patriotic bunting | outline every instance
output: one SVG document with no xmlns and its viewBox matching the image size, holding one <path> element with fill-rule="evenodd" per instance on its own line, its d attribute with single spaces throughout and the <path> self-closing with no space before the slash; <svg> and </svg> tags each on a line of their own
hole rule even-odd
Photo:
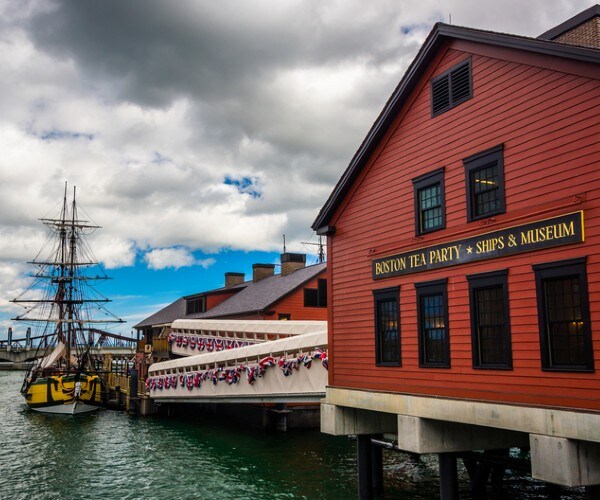
<svg viewBox="0 0 600 500">
<path fill-rule="evenodd" d="M 217 352 L 246 346 L 254 344 L 256 342 L 246 341 L 242 341 L 235 339 L 207 338 L 195 335 L 179 335 L 172 333 L 168 335 L 167 340 L 169 344 L 174 344 L 178 347 L 185 348 L 191 350 L 197 349 L 198 351 Z"/>
<path fill-rule="evenodd" d="M 148 391 L 157 391 L 176 389 L 179 384 L 190 391 L 196 388 L 201 388 L 203 382 L 209 380 L 215 385 L 223 381 L 230 385 L 237 384 L 241 379 L 241 375 L 245 372 L 247 381 L 252 386 L 257 379 L 262 377 L 268 368 L 277 367 L 281 369 L 286 377 L 291 375 L 302 366 L 310 369 L 313 360 L 320 360 L 325 369 L 328 369 L 328 358 L 327 351 L 318 348 L 309 355 L 301 355 L 297 357 L 289 358 L 282 356 L 277 360 L 272 356 L 266 356 L 253 365 L 241 365 L 231 368 L 218 368 L 202 371 L 181 373 L 177 375 L 170 375 L 151 377 L 147 378 L 145 384 Z M 178 342 L 180 337 L 176 337 L 172 342 Z"/>
</svg>

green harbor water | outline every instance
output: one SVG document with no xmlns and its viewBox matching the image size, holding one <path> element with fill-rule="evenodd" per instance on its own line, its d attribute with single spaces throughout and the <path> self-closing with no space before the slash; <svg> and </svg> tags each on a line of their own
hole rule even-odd
<svg viewBox="0 0 600 500">
<path fill-rule="evenodd" d="M 355 443 L 344 437 L 338 438 L 324 435 L 316 431 L 266 432 L 239 427 L 227 421 L 131 417 L 122 412 L 103 410 L 89 414 L 73 416 L 46 415 L 29 410 L 19 393 L 23 372 L 0 371 L 0 400 L 2 430 L 0 434 L 0 499 L 174 499 L 357 498 Z M 389 490 L 390 498 L 429 498 L 437 492 L 434 463 L 416 463 L 411 470 L 412 487 L 397 483 Z"/>
<path fill-rule="evenodd" d="M 311 498 L 338 499 L 357 498 L 356 459 L 355 443 L 347 438 L 326 436 L 317 431 L 265 432 L 240 427 L 230 422 L 198 419 L 136 418 L 121 412 L 104 410 L 77 416 L 61 416 L 40 414 L 27 409 L 19 392 L 23 372 L 0 371 L 0 499 L 254 499 Z M 412 458 L 406 454 L 384 451 L 385 498 L 438 499 L 437 463 L 434 457 Z M 511 476 L 505 480 L 508 498 L 546 498 L 543 486 L 525 477 Z M 469 498 L 466 473 L 461 470 L 461 498 Z M 561 498 L 584 498 L 578 495 Z"/>
</svg>

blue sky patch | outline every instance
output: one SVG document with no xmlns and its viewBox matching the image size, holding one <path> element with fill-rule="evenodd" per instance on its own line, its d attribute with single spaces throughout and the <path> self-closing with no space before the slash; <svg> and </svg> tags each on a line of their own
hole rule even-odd
<svg viewBox="0 0 600 500">
<path fill-rule="evenodd" d="M 92 134 L 52 129 L 54 130 L 47 131 L 40 135 L 41 139 L 46 141 L 61 140 L 67 139 L 68 140 L 73 140 L 84 139 L 90 141 L 94 139 L 94 135 Z"/>
<path fill-rule="evenodd" d="M 172 161 L 171 159 L 165 156 L 164 156 L 158 152 L 154 152 L 152 163 L 157 164 L 171 163 Z"/>
<path fill-rule="evenodd" d="M 400 33 L 403 35 L 410 35 L 420 31 L 422 34 L 426 34 L 430 30 L 431 26 L 429 23 L 412 23 L 414 24 L 402 25 L 400 27 Z M 441 21 L 444 19 L 440 18 L 439 20 Z"/>
<path fill-rule="evenodd" d="M 255 177 L 248 177 L 234 178 L 230 176 L 226 176 L 223 182 L 227 185 L 231 185 L 236 187 L 240 193 L 248 194 L 254 198 L 260 198 L 262 194 L 258 187 L 258 183 L 259 179 Z"/>
</svg>

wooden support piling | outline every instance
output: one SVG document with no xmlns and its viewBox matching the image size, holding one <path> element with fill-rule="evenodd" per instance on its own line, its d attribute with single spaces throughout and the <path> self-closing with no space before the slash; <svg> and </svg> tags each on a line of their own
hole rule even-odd
<svg viewBox="0 0 600 500">
<path fill-rule="evenodd" d="M 440 500 L 458 500 L 458 487 L 457 464 L 457 458 L 455 453 L 438 453 L 439 461 L 440 489 Z"/>
<path fill-rule="evenodd" d="M 357 435 L 357 454 L 358 470 L 359 496 L 360 500 L 371 500 L 373 497 L 373 486 L 372 463 L 372 456 L 371 435 Z"/>
</svg>

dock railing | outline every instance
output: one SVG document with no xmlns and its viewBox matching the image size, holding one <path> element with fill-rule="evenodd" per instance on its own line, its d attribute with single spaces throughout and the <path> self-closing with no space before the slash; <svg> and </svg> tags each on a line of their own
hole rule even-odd
<svg viewBox="0 0 600 500">
<path fill-rule="evenodd" d="M 107 378 L 107 382 L 109 390 L 118 392 L 125 396 L 125 401 L 129 402 L 131 398 L 130 383 L 131 385 L 131 376 L 126 374 L 108 373 Z M 136 399 L 146 399 L 149 397 L 144 380 L 138 380 L 137 391 L 136 395 L 133 397 Z"/>
<path fill-rule="evenodd" d="M 167 339 L 165 338 L 158 338 L 152 340 L 152 348 L 153 352 L 168 352 L 169 350 L 169 344 Z"/>
<path fill-rule="evenodd" d="M 120 373 L 110 372 L 112 373 L 108 373 L 107 381 L 108 385 L 111 389 L 115 389 L 119 387 L 121 391 L 128 391 L 129 385 L 129 375 Z"/>
</svg>

